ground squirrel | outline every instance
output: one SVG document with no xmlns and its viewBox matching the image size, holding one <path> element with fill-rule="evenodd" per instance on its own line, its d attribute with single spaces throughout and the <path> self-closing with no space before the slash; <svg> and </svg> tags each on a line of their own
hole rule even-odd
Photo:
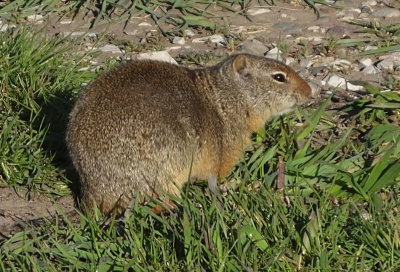
<svg viewBox="0 0 400 272">
<path fill-rule="evenodd" d="M 229 57 L 216 66 L 200 69 L 190 69 L 162 62 L 152 61 L 134 61 L 121 65 L 102 75 L 96 80 L 82 93 L 71 112 L 67 132 L 67 143 L 73 163 L 79 173 L 82 190 L 82 202 L 90 209 L 95 201 L 102 213 L 107 214 L 118 209 L 126 209 L 134 196 L 140 195 L 141 201 L 150 197 L 160 197 L 164 193 L 179 194 L 179 188 L 190 178 L 207 179 L 211 176 L 223 177 L 228 175 L 250 140 L 251 134 L 261 128 L 270 117 L 285 113 L 310 99 L 312 90 L 307 83 L 289 67 L 278 61 L 246 54 L 240 54 Z"/>
</svg>

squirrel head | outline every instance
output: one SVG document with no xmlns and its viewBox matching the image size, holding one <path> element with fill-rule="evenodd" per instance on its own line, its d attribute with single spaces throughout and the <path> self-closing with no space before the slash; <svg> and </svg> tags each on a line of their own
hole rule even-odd
<svg viewBox="0 0 400 272">
<path fill-rule="evenodd" d="M 312 90 L 305 80 L 300 77 L 295 71 L 286 65 L 278 61 L 266 58 L 254 56 L 246 54 L 240 54 L 233 57 L 231 67 L 235 84 L 239 85 L 244 97 L 247 97 L 250 106 L 255 114 L 260 114 L 266 117 L 267 119 L 273 116 L 283 114 L 293 110 L 295 106 L 308 102 L 311 98 L 312 94 Z"/>
</svg>

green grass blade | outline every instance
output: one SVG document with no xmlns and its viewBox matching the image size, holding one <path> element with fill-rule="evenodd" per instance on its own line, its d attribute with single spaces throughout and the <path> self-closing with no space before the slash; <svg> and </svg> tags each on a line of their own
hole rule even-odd
<svg viewBox="0 0 400 272">
<path fill-rule="evenodd" d="M 313 115 L 309 118 L 306 121 L 301 128 L 298 129 L 295 134 L 296 141 L 298 142 L 305 138 L 310 132 L 314 130 L 321 118 L 331 98 L 327 98 L 317 111 L 315 111 Z"/>
</svg>

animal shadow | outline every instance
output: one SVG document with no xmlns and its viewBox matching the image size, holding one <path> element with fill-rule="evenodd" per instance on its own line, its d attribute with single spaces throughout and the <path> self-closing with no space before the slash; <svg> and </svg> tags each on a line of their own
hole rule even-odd
<svg viewBox="0 0 400 272">
<path fill-rule="evenodd" d="M 41 101 L 42 107 L 41 116 L 40 120 L 43 120 L 42 126 L 49 128 L 43 142 L 43 148 L 53 156 L 52 164 L 65 173 L 67 179 L 71 181 L 68 185 L 74 196 L 76 201 L 80 194 L 80 187 L 78 181 L 78 174 L 74 168 L 68 152 L 65 138 L 69 116 L 69 114 L 78 96 L 70 90 L 65 90 L 63 91 L 58 91 L 45 101 Z"/>
</svg>

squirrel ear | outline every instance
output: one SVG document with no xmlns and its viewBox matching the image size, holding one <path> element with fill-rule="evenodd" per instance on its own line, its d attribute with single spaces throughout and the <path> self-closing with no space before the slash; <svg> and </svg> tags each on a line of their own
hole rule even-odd
<svg viewBox="0 0 400 272">
<path fill-rule="evenodd" d="M 246 55 L 237 55 L 234 60 L 233 62 L 233 66 L 234 70 L 240 74 L 246 73 L 245 72 L 245 71 L 249 64 L 249 60 Z"/>
</svg>

